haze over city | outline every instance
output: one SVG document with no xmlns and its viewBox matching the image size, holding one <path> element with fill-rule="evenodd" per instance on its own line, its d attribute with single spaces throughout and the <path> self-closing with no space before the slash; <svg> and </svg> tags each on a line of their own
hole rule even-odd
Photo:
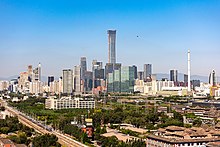
<svg viewBox="0 0 220 147">
<path fill-rule="evenodd" d="M 86 56 L 89 69 L 91 69 L 91 63 L 94 58 L 105 63 L 108 59 L 108 46 L 107 29 L 113 29 L 117 30 L 116 45 L 116 54 L 117 62 L 127 65 L 137 65 L 139 70 L 143 70 L 143 64 L 148 63 L 153 64 L 153 73 L 169 73 L 169 69 L 177 69 L 182 73 L 187 73 L 187 49 L 191 50 L 191 67 L 192 74 L 203 75 L 207 76 L 213 68 L 219 76 L 220 69 L 219 67 L 220 57 L 219 43 L 220 31 L 220 1 L 216 0 L 196 0 L 192 1 L 186 0 L 165 0 L 121 1 L 92 1 L 86 0 L 76 1 L 66 0 L 62 1 L 54 0 L 46 0 L 32 1 L 24 0 L 20 1 L 14 0 L 8 1 L 0 1 L 0 19 L 2 20 L 0 24 L 0 48 L 1 52 L 0 65 L 0 77 L 6 77 L 14 75 L 18 75 L 21 71 L 25 71 L 29 64 L 36 66 L 40 61 L 42 64 L 42 74 L 60 76 L 62 73 L 62 69 L 69 68 L 79 64 L 81 56 Z"/>
</svg>

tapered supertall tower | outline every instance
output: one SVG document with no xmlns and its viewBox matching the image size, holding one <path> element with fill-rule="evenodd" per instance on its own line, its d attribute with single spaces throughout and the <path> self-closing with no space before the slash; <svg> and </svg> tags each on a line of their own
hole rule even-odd
<svg viewBox="0 0 220 147">
<path fill-rule="evenodd" d="M 191 84 L 190 79 L 191 75 L 189 74 L 191 74 L 190 63 L 191 65 L 190 60 L 190 50 L 188 48 L 188 92 L 191 92 Z"/>
<path fill-rule="evenodd" d="M 112 63 L 114 65 L 116 62 L 116 30 L 110 30 L 106 31 L 108 32 L 108 55 L 109 55 L 108 59 L 108 63 Z"/>
</svg>

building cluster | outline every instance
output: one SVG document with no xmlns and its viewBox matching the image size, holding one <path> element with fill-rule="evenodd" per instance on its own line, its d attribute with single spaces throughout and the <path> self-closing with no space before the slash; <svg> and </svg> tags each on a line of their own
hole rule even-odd
<svg viewBox="0 0 220 147">
<path fill-rule="evenodd" d="M 188 49 L 188 76 L 186 73 L 184 76 L 184 81 L 178 81 L 178 72 L 176 69 L 170 70 L 170 79 L 165 78 L 158 80 L 156 76 L 152 71 L 152 64 L 144 64 L 143 71 L 138 71 L 137 66 L 124 66 L 116 61 L 116 30 L 107 30 L 108 38 L 108 61 L 104 66 L 103 62 L 96 60 L 92 60 L 92 69 L 88 71 L 86 57 L 81 57 L 80 64 L 68 69 L 63 69 L 62 74 L 58 79 L 53 76 L 48 76 L 48 79 L 46 83 L 42 81 L 41 64 L 39 63 L 37 67 L 33 69 L 32 65 L 28 65 L 27 71 L 21 72 L 18 78 L 10 81 L 0 81 L 0 91 L 7 90 L 14 92 L 37 94 L 44 93 L 44 92 L 54 94 L 63 94 L 67 96 L 72 95 L 85 94 L 89 93 L 93 94 L 108 93 L 131 93 L 135 92 L 140 93 L 146 95 L 177 95 L 181 96 L 184 95 L 191 94 L 191 88 L 196 91 L 196 95 L 205 95 L 209 94 L 212 96 L 220 96 L 220 89 L 217 84 L 215 72 L 213 69 L 209 79 L 209 93 L 203 91 L 199 80 L 190 80 L 190 52 Z"/>
<path fill-rule="evenodd" d="M 167 126 L 169 127 L 159 129 L 155 132 L 153 134 L 147 135 L 147 140 L 146 142 L 148 147 L 155 146 L 161 146 L 172 147 L 170 146 L 180 147 L 184 146 L 185 147 L 204 147 L 211 143 L 219 143 L 220 139 L 220 128 L 216 127 L 218 126 L 212 127 L 205 126 L 201 127 L 197 127 L 187 128 L 175 126 Z"/>
</svg>

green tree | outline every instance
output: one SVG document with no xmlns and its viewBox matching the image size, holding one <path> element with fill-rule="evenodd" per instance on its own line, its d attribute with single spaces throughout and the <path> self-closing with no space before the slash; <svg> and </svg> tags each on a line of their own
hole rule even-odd
<svg viewBox="0 0 220 147">
<path fill-rule="evenodd" d="M 54 135 L 47 134 L 43 135 L 33 138 L 33 141 L 32 142 L 34 147 L 61 147 L 61 146 L 58 142 L 57 143 L 58 139 L 55 135 Z"/>
<path fill-rule="evenodd" d="M 3 106 L 1 106 L 0 109 L 0 111 L 5 111 L 5 107 Z"/>
</svg>

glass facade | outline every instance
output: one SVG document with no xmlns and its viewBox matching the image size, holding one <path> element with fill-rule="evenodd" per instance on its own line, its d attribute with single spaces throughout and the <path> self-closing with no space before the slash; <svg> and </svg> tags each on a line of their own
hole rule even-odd
<svg viewBox="0 0 220 147">
<path fill-rule="evenodd" d="M 114 70 L 114 72 L 108 74 L 108 92 L 125 93 L 129 93 L 134 91 L 134 74 L 135 70 L 134 67 L 126 66 L 122 67 L 118 70 Z"/>
</svg>

